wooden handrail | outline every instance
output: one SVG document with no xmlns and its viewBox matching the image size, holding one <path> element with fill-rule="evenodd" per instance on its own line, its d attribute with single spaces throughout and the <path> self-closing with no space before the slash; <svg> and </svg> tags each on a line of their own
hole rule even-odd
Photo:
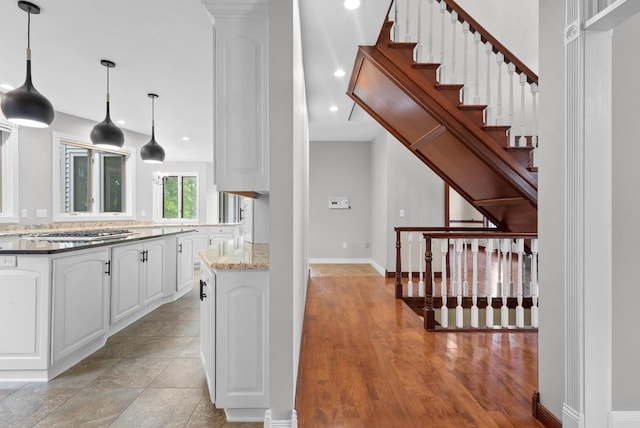
<svg viewBox="0 0 640 428">
<path fill-rule="evenodd" d="M 493 53 L 501 53 L 504 57 L 505 63 L 512 63 L 515 67 L 516 73 L 525 75 L 529 84 L 538 83 L 538 76 L 534 72 L 487 30 L 481 25 L 467 12 L 453 0 L 436 0 L 438 3 L 445 2 L 447 10 L 450 12 L 455 11 L 458 15 L 458 21 L 462 23 L 467 22 L 472 33 L 478 32 L 481 37 L 483 43 L 489 42 L 492 46 Z M 390 12 L 395 0 L 392 0 L 386 20 L 388 20 L 388 16 Z"/>
</svg>

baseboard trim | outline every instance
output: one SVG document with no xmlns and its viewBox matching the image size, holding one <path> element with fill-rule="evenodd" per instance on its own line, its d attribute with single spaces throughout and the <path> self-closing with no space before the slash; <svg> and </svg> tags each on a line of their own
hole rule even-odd
<svg viewBox="0 0 640 428">
<path fill-rule="evenodd" d="M 571 407 L 567 403 L 563 403 L 563 409 L 562 422 L 565 428 L 584 428 L 584 416 L 580 413 Z"/>
<path fill-rule="evenodd" d="M 540 403 L 540 394 L 538 391 L 534 391 L 532 395 L 532 416 L 543 424 L 547 428 L 562 428 L 562 422 L 550 411 L 546 407 Z"/>
<path fill-rule="evenodd" d="M 640 426 L 640 411 L 612 411 L 609 415 L 609 428 L 635 428 Z"/>
<path fill-rule="evenodd" d="M 370 261 L 371 266 L 382 276 L 385 276 L 385 269 L 383 268 L 372 259 Z"/>
<path fill-rule="evenodd" d="M 272 419 L 272 413 L 271 409 L 267 409 L 264 415 L 264 428 L 298 428 L 298 422 L 297 413 L 295 409 L 293 409 L 291 415 L 291 419 L 280 419 L 276 420 Z"/>
</svg>

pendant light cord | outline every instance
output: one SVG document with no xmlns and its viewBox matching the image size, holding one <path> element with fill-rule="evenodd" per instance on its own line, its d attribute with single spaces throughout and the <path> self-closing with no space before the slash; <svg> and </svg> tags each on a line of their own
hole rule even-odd
<svg viewBox="0 0 640 428">
<path fill-rule="evenodd" d="M 154 107 L 155 101 L 155 97 L 151 97 L 152 99 L 152 137 L 154 137 L 155 133 L 155 111 Z"/>
<path fill-rule="evenodd" d="M 27 11 L 28 15 L 28 21 L 27 44 L 27 60 L 31 60 L 30 41 L 30 21 L 31 11 L 30 7 Z"/>
<path fill-rule="evenodd" d="M 108 104 L 110 100 L 109 89 L 109 66 L 107 66 L 107 74 L 106 91 L 106 100 Z"/>
</svg>

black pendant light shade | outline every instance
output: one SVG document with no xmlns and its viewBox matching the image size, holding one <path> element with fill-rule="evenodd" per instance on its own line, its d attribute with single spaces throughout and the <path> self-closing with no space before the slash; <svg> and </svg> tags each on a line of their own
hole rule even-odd
<svg viewBox="0 0 640 428">
<path fill-rule="evenodd" d="M 149 163 L 162 163 L 165 158 L 165 152 L 163 148 L 155 141 L 155 124 L 154 101 L 159 95 L 151 93 L 147 95 L 152 99 L 152 131 L 151 140 L 142 147 L 140 153 L 143 161 Z"/>
<path fill-rule="evenodd" d="M 28 41 L 27 47 L 26 78 L 23 85 L 5 94 L 3 98 L 0 106 L 4 115 L 10 122 L 25 126 L 43 128 L 49 126 L 54 118 L 54 110 L 50 101 L 45 97 L 33 86 L 31 74 L 30 26 L 30 18 L 31 14 L 40 14 L 40 8 L 36 5 L 26 1 L 18 1 L 18 7 L 28 13 L 28 29 L 27 33 Z"/>
<path fill-rule="evenodd" d="M 95 125 L 90 134 L 90 137 L 93 144 L 97 146 L 110 147 L 122 147 L 124 143 L 124 135 L 121 129 L 112 122 L 110 116 L 110 105 L 109 82 L 109 69 L 115 67 L 115 63 L 111 61 L 102 59 L 101 64 L 107 68 L 107 87 L 106 110 L 106 115 L 103 121 Z"/>
</svg>

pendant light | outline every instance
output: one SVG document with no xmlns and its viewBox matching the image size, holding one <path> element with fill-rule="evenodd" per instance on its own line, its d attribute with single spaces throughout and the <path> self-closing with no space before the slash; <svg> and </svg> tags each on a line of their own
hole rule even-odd
<svg viewBox="0 0 640 428">
<path fill-rule="evenodd" d="M 164 150 L 155 140 L 155 122 L 154 101 L 158 96 L 157 94 L 149 93 L 148 95 L 152 100 L 152 131 L 151 140 L 141 148 L 141 157 L 144 162 L 151 163 L 162 163 L 165 158 L 165 154 Z"/>
<path fill-rule="evenodd" d="M 30 20 L 31 14 L 40 14 L 40 8 L 36 5 L 26 1 L 19 1 L 17 6 L 28 14 L 27 42 L 26 80 L 23 85 L 5 94 L 2 99 L 1 106 L 2 111 L 5 116 L 10 122 L 25 126 L 43 128 L 49 126 L 54 118 L 54 110 L 50 101 L 34 88 L 32 81 L 31 72 L 30 27 Z"/>
<path fill-rule="evenodd" d="M 110 104 L 109 81 L 109 69 L 115 67 L 115 63 L 109 60 L 105 60 L 101 60 L 101 64 L 106 67 L 107 71 L 106 111 L 106 115 L 103 121 L 95 125 L 90 134 L 90 138 L 94 145 L 107 148 L 112 147 L 122 147 L 124 143 L 124 135 L 121 129 L 112 122 L 110 116 Z"/>
</svg>

